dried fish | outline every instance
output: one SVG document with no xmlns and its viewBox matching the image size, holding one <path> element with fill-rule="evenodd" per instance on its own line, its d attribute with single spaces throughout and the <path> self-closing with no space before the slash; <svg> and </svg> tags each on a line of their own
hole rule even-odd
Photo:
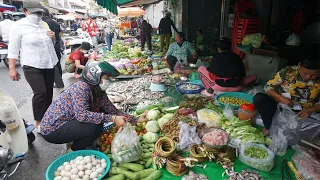
<svg viewBox="0 0 320 180">
<path fill-rule="evenodd" d="M 189 91 L 192 90 L 197 90 L 201 87 L 198 85 L 192 84 L 186 83 L 188 84 L 182 84 L 180 87 L 181 90 Z"/>
<path fill-rule="evenodd" d="M 234 172 L 232 168 L 229 172 L 229 170 L 226 170 L 224 174 L 228 174 L 229 176 L 230 177 L 226 180 L 264 180 L 264 178 L 257 173 L 259 172 L 248 170 L 244 170 L 240 173 L 238 172 Z"/>
</svg>

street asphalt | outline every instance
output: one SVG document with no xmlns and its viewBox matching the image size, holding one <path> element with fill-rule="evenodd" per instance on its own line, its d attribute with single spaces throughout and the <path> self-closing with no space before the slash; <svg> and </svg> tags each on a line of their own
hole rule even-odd
<svg viewBox="0 0 320 180">
<path fill-rule="evenodd" d="M 47 142 L 38 134 L 34 132 L 36 135 L 36 139 L 34 143 L 29 146 L 29 150 L 25 156 L 25 158 L 15 174 L 9 180 L 45 180 L 45 173 L 47 168 L 50 164 L 54 160 L 65 153 L 66 147 L 65 145 L 60 145 L 52 144 Z M 4 90 L 11 95 L 14 99 L 19 109 L 21 116 L 30 123 L 34 123 L 32 111 L 32 98 L 33 94 L 31 89 L 29 85 L 26 81 L 22 70 L 20 65 L 17 67 L 18 71 L 21 75 L 21 80 L 17 82 L 14 82 L 9 79 L 7 68 L 2 61 L 0 64 L 0 88 Z M 63 79 L 66 87 L 74 82 L 73 74 L 67 73 L 63 73 Z M 54 89 L 54 98 L 56 98 L 63 89 Z M 62 60 L 62 64 L 64 64 L 65 56 Z"/>
</svg>

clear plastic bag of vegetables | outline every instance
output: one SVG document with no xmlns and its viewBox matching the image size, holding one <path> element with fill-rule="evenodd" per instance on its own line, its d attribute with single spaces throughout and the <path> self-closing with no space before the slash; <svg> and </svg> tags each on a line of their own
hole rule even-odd
<svg viewBox="0 0 320 180">
<path fill-rule="evenodd" d="M 139 141 L 139 137 L 138 137 L 136 132 L 132 125 L 128 122 L 127 124 L 119 129 L 113 141 L 111 146 L 112 158 L 116 161 L 114 162 L 121 163 L 132 162 L 140 159 L 142 153 L 142 149 Z"/>
<path fill-rule="evenodd" d="M 241 145 L 240 154 L 239 158 L 241 162 L 249 166 L 258 170 L 263 171 L 269 172 L 274 166 L 274 160 L 275 154 L 269 149 L 263 145 L 250 143 L 242 143 Z"/>
<path fill-rule="evenodd" d="M 284 136 L 282 128 L 281 130 L 280 128 L 275 136 L 273 133 L 272 137 L 271 135 L 272 141 L 269 147 L 276 155 L 283 156 L 285 155 L 287 150 L 288 142 L 286 138 L 286 136 Z"/>
</svg>

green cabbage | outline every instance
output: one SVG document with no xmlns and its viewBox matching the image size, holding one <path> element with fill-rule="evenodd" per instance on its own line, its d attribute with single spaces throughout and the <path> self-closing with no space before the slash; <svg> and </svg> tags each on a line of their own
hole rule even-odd
<svg viewBox="0 0 320 180">
<path fill-rule="evenodd" d="M 150 120 L 156 120 L 160 118 L 161 112 L 158 110 L 150 110 L 147 114 L 147 119 Z"/>
<path fill-rule="evenodd" d="M 160 128 L 159 129 L 159 125 L 157 121 L 149 121 L 148 123 L 147 121 L 146 127 L 145 127 L 148 132 L 152 132 L 155 133 L 159 132 Z"/>
<path fill-rule="evenodd" d="M 143 135 L 143 140 L 144 140 L 149 143 L 155 143 L 159 138 L 158 134 L 151 132 L 147 132 L 147 133 Z"/>
</svg>

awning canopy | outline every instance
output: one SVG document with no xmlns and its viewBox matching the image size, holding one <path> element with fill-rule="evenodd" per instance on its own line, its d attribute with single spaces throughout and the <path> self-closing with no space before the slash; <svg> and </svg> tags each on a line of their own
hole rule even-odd
<svg viewBox="0 0 320 180">
<path fill-rule="evenodd" d="M 160 0 L 96 0 L 98 5 L 100 5 L 108 10 L 112 13 L 116 15 L 118 15 L 117 8 L 116 8 L 117 6 L 122 7 L 130 7 L 143 5 L 156 3 L 162 1 Z"/>
<path fill-rule="evenodd" d="M 16 7 L 14 6 L 9 5 L 5 4 L 0 4 L 0 12 L 2 12 L 7 10 L 12 11 L 16 11 Z"/>
<path fill-rule="evenodd" d="M 145 14 L 145 11 L 138 7 L 130 7 L 128 8 L 118 8 L 118 17 L 137 17 Z"/>
<path fill-rule="evenodd" d="M 102 7 L 107 9 L 108 10 L 112 13 L 116 15 L 118 14 L 117 7 L 116 3 L 112 0 L 96 0 L 98 5 L 102 6 Z"/>
<path fill-rule="evenodd" d="M 137 0 L 135 1 L 129 2 L 125 4 L 120 5 L 120 7 L 130 7 L 144 5 L 152 4 L 157 3 L 163 0 Z"/>
</svg>

